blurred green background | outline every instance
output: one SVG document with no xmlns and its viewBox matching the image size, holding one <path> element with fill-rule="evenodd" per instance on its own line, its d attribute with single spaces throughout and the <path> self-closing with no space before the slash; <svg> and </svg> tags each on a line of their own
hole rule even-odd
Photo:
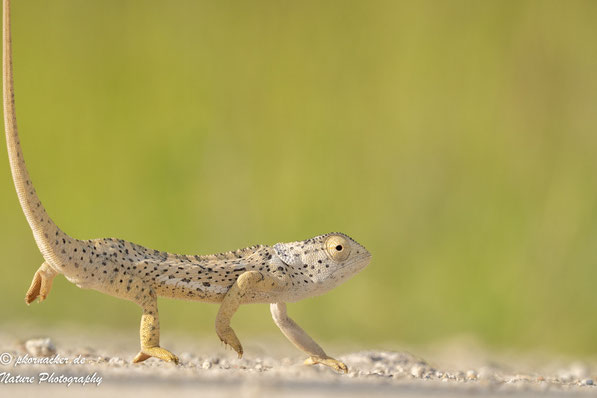
<svg viewBox="0 0 597 398">
<path fill-rule="evenodd" d="M 119 237 L 156 249 L 204 255 L 260 243 L 298 240 L 335 230 L 347 233 L 372 251 L 373 261 L 362 273 L 326 295 L 290 305 L 290 314 L 318 340 L 354 342 L 363 348 L 393 344 L 421 344 L 468 334 L 491 346 L 586 355 L 597 354 L 597 64 L 597 1 L 284 1 L 30 0 L 13 2 L 13 24 L 17 110 L 25 154 L 34 183 L 50 214 L 64 231 L 78 238 Z M 0 253 L 0 315 L 3 325 L 25 321 L 40 325 L 80 324 L 90 328 L 109 326 L 136 334 L 141 312 L 134 304 L 76 287 L 59 276 L 47 303 L 26 307 L 22 297 L 42 260 L 17 201 L 4 149 L 0 153 Z M 162 336 L 176 330 L 217 340 L 213 331 L 216 305 L 160 299 Z M 277 332 L 265 304 L 242 307 L 232 323 L 241 338 Z"/>
</svg>

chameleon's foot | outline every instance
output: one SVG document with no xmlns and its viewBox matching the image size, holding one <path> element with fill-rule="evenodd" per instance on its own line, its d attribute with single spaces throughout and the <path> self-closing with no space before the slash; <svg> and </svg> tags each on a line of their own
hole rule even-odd
<svg viewBox="0 0 597 398">
<path fill-rule="evenodd" d="M 238 358 L 242 358 L 243 353 L 243 349 L 241 344 L 235 333 L 231 327 L 227 326 L 228 327 L 216 327 L 216 331 L 220 339 L 223 343 L 228 345 L 234 349 L 238 354 Z"/>
<path fill-rule="evenodd" d="M 348 369 L 346 365 L 342 362 L 337 360 L 330 357 L 325 358 L 316 356 L 312 356 L 305 360 L 304 364 L 309 365 L 321 364 L 330 367 L 339 372 L 347 373 Z"/>
<path fill-rule="evenodd" d="M 53 280 L 57 273 L 52 269 L 44 262 L 36 272 L 34 275 L 32 282 L 26 294 L 25 299 L 26 304 L 31 304 L 38 296 L 40 303 L 45 300 L 51 289 L 52 284 Z"/>
<path fill-rule="evenodd" d="M 158 346 L 159 347 L 151 347 L 143 348 L 136 356 L 133 360 L 133 363 L 137 363 L 142 362 L 146 360 L 151 357 L 155 357 L 168 362 L 173 362 L 178 365 L 179 361 L 179 358 L 167 350 Z"/>
</svg>

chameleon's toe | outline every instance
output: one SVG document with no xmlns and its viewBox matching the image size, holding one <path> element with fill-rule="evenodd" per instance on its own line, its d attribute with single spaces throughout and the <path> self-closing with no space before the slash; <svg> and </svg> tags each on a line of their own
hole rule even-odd
<svg viewBox="0 0 597 398">
<path fill-rule="evenodd" d="M 33 278 L 31 285 L 28 290 L 26 294 L 25 299 L 26 304 L 30 304 L 31 303 L 38 297 L 40 293 L 41 283 L 41 278 L 40 273 L 36 272 Z"/>
<path fill-rule="evenodd" d="M 337 360 L 330 357 L 325 358 L 316 356 L 311 356 L 310 358 L 306 359 L 304 363 L 307 365 L 311 365 L 320 364 L 330 367 L 339 372 L 347 373 L 348 369 L 346 365 L 342 362 Z"/>
<path fill-rule="evenodd" d="M 163 348 L 159 347 L 148 347 L 142 349 L 135 357 L 133 360 L 133 363 L 137 363 L 142 362 L 151 357 L 155 357 L 168 362 L 172 362 L 178 364 L 180 359 L 175 355 Z"/>
<path fill-rule="evenodd" d="M 242 358 L 243 353 L 243 349 L 241 344 L 238 338 L 232 328 L 228 326 L 220 329 L 216 327 L 216 331 L 221 341 L 233 348 L 235 352 L 237 352 L 239 358 Z"/>
</svg>

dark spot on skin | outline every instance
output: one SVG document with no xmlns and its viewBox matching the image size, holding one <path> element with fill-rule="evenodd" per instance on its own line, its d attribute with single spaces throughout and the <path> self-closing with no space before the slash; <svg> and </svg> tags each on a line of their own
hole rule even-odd
<svg viewBox="0 0 597 398">
<path fill-rule="evenodd" d="M 208 287 L 210 287 L 210 283 L 208 282 L 203 282 L 203 286 Z"/>
</svg>

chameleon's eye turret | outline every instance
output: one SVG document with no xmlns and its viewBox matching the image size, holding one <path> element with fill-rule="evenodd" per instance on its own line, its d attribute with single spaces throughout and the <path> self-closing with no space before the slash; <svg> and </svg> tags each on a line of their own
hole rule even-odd
<svg viewBox="0 0 597 398">
<path fill-rule="evenodd" d="M 351 247 L 350 246 L 350 242 L 345 237 L 338 235 L 331 235 L 326 239 L 325 246 L 326 252 L 331 259 L 338 262 L 346 260 L 350 254 Z"/>
</svg>

